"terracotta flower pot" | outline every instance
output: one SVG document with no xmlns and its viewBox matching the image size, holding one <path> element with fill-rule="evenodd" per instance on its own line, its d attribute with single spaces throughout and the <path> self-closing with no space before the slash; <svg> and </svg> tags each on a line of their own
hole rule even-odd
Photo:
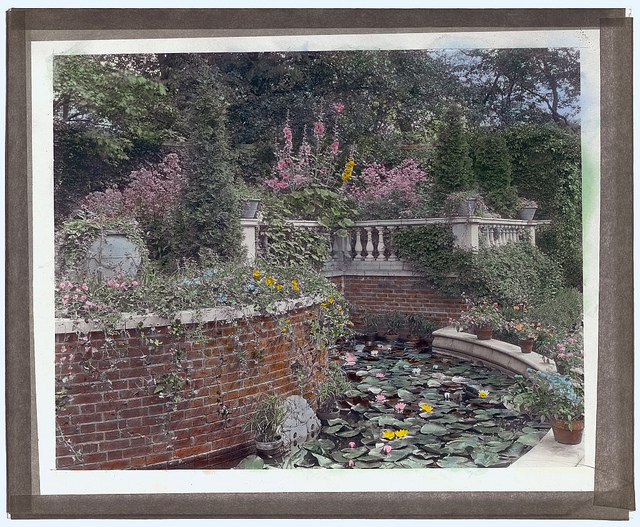
<svg viewBox="0 0 640 527">
<path fill-rule="evenodd" d="M 522 353 L 530 353 L 533 351 L 534 343 L 534 339 L 525 339 L 519 341 L 519 345 L 521 349 Z"/>
<path fill-rule="evenodd" d="M 555 440 L 560 443 L 565 444 L 574 445 L 579 444 L 582 440 L 584 425 L 584 421 L 581 420 L 572 422 L 571 430 L 569 428 L 569 424 L 565 421 L 554 419 L 552 423 L 552 428 Z"/>
<path fill-rule="evenodd" d="M 319 409 L 316 413 L 319 420 L 326 421 L 332 419 L 338 418 L 340 415 L 340 410 L 337 406 L 329 410 L 324 409 L 322 410 Z"/>
<path fill-rule="evenodd" d="M 484 326 L 486 327 L 477 327 L 476 330 L 476 335 L 478 340 L 491 340 L 493 335 L 493 328 L 489 326 Z"/>
</svg>

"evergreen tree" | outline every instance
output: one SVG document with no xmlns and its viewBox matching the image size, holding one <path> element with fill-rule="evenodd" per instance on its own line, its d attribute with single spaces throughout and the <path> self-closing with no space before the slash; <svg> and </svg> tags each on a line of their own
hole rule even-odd
<svg viewBox="0 0 640 527">
<path fill-rule="evenodd" d="M 239 197 L 235 188 L 235 165 L 229 142 L 229 136 L 226 124 L 227 118 L 228 98 L 223 87 L 217 67 L 210 65 L 202 56 L 193 56 L 188 60 L 174 65 L 171 82 L 177 93 L 177 100 L 182 112 L 182 128 L 190 146 L 188 171 L 189 175 L 185 206 L 180 216 L 177 254 L 181 257 L 197 257 L 200 249 L 209 249 L 222 258 L 233 259 L 242 256 L 242 238 Z M 187 92 L 189 97 L 183 98 Z"/>
<path fill-rule="evenodd" d="M 438 136 L 435 147 L 434 172 L 435 179 L 434 186 L 434 196 L 436 204 L 442 204 L 447 194 L 457 191 L 469 190 L 474 185 L 474 178 L 469 144 L 463 120 L 462 109 L 458 104 L 451 105 L 444 115 L 438 132 Z"/>
<path fill-rule="evenodd" d="M 518 207 L 518 198 L 516 189 L 512 185 L 512 166 L 508 149 L 504 138 L 496 130 L 481 135 L 478 139 L 474 167 L 475 175 L 480 187 L 486 194 L 487 205 L 500 214 L 508 217 L 514 215 Z"/>
</svg>

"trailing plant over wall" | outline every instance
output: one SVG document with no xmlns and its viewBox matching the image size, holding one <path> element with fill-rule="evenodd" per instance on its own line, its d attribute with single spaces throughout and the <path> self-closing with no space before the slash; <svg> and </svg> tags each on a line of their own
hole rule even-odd
<svg viewBox="0 0 640 527">
<path fill-rule="evenodd" d="M 452 292 L 450 287 L 454 286 L 451 275 L 456 273 L 467 263 L 469 255 L 464 251 L 455 247 L 454 242 L 454 237 L 448 225 L 429 225 L 427 226 L 393 230 L 393 242 L 401 258 L 413 262 L 426 278 L 438 288 L 442 288 L 444 292 Z M 457 288 L 453 287 L 453 291 L 457 293 Z"/>
<path fill-rule="evenodd" d="M 456 280 L 458 287 L 472 297 L 496 301 L 501 305 L 516 305 L 524 302 L 528 304 L 539 304 L 554 296 L 562 286 L 562 272 L 556 263 L 529 242 L 510 243 L 498 248 L 486 248 L 471 256 Z"/>
</svg>

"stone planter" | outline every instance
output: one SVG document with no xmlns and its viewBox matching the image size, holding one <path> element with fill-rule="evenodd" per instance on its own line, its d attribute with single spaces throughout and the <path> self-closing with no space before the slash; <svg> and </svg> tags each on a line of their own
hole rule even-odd
<svg viewBox="0 0 640 527">
<path fill-rule="evenodd" d="M 316 413 L 317 417 L 322 421 L 327 421 L 330 419 L 334 419 L 340 417 L 340 409 L 337 407 L 330 409 L 319 409 Z"/>
<path fill-rule="evenodd" d="M 256 440 L 255 443 L 257 453 L 262 457 L 273 457 L 278 455 L 282 452 L 283 448 L 283 439 L 281 436 L 277 436 L 273 441 L 260 441 Z"/>
<path fill-rule="evenodd" d="M 121 232 L 107 231 L 100 235 L 90 246 L 87 251 L 86 262 L 86 267 L 89 273 L 95 275 L 101 280 L 106 280 L 115 277 L 119 274 L 130 277 L 134 277 L 140 268 L 142 263 L 142 257 L 140 249 L 129 239 L 127 235 Z"/>
<path fill-rule="evenodd" d="M 519 210 L 519 215 L 520 219 L 529 221 L 533 220 L 534 217 L 537 210 L 537 207 L 524 207 Z"/>
<path fill-rule="evenodd" d="M 258 208 L 260 201 L 259 199 L 245 199 L 243 206 L 242 218 L 249 219 L 254 219 L 256 216 Z"/>
</svg>

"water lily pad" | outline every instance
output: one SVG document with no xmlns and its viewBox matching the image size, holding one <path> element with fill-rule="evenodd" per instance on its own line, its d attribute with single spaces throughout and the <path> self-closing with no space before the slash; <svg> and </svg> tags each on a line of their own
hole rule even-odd
<svg viewBox="0 0 640 527">
<path fill-rule="evenodd" d="M 327 467 L 333 465 L 334 462 L 329 458 L 311 451 L 311 454 L 316 458 L 318 462 L 321 467 Z"/>
<path fill-rule="evenodd" d="M 427 386 L 432 387 L 439 387 L 442 385 L 441 381 L 434 379 L 431 379 L 427 380 Z"/>
<path fill-rule="evenodd" d="M 502 439 L 509 440 L 514 438 L 515 434 L 513 431 L 503 430 L 500 432 L 498 432 L 498 436 Z"/>
<path fill-rule="evenodd" d="M 521 454 L 524 449 L 525 449 L 525 445 L 522 443 L 515 442 L 503 453 L 506 455 L 510 457 L 518 458 Z"/>
<path fill-rule="evenodd" d="M 408 402 L 412 402 L 416 399 L 416 395 L 415 395 L 409 391 L 404 389 L 399 389 L 397 393 L 398 393 L 398 395 L 403 401 Z"/>
<path fill-rule="evenodd" d="M 354 429 L 352 430 L 344 430 L 340 432 L 335 433 L 336 436 L 344 438 L 350 438 L 360 434 L 360 429 Z"/>
<path fill-rule="evenodd" d="M 322 431 L 327 434 L 333 435 L 337 432 L 344 428 L 344 425 L 340 424 L 336 425 L 322 428 Z"/>
<path fill-rule="evenodd" d="M 437 465 L 442 468 L 458 468 L 471 467 L 476 466 L 468 459 L 463 457 L 455 456 L 448 456 L 436 461 Z"/>
<path fill-rule="evenodd" d="M 336 446 L 334 442 L 328 439 L 324 438 L 320 438 L 316 439 L 312 439 L 305 442 L 302 446 L 305 449 L 313 453 L 321 454 L 333 450 Z"/>
<path fill-rule="evenodd" d="M 358 413 L 362 413 L 366 412 L 370 409 L 369 406 L 361 404 L 354 405 L 356 406 L 351 407 L 351 410 Z"/>
<path fill-rule="evenodd" d="M 479 437 L 475 436 L 471 437 L 465 437 L 455 440 L 449 442 L 444 446 L 445 451 L 456 454 L 463 454 L 471 451 L 479 447 L 480 443 Z"/>
<path fill-rule="evenodd" d="M 448 432 L 447 428 L 435 423 L 427 423 L 421 427 L 420 433 L 422 434 L 440 436 L 447 434 Z"/>
<path fill-rule="evenodd" d="M 369 449 L 368 448 L 363 446 L 358 448 L 348 449 L 350 450 L 345 452 L 343 449 L 343 455 L 345 459 L 355 459 L 360 457 L 368 453 Z"/>
<path fill-rule="evenodd" d="M 355 467 L 359 469 L 371 469 L 380 468 L 382 464 L 382 462 L 366 462 L 360 459 L 359 459 L 355 461 Z"/>
<path fill-rule="evenodd" d="M 485 445 L 486 450 L 498 453 L 503 451 L 509 448 L 513 444 L 509 441 L 488 441 Z"/>
<path fill-rule="evenodd" d="M 398 462 L 399 465 L 405 468 L 415 468 L 413 469 L 422 468 L 434 464 L 434 461 L 431 459 L 423 459 L 415 456 L 411 456 L 407 458 Z"/>
<path fill-rule="evenodd" d="M 243 459 L 239 463 L 235 468 L 239 469 L 252 470 L 256 470 L 263 469 L 265 465 L 264 460 L 260 457 L 256 455 L 252 455 Z"/>
</svg>

